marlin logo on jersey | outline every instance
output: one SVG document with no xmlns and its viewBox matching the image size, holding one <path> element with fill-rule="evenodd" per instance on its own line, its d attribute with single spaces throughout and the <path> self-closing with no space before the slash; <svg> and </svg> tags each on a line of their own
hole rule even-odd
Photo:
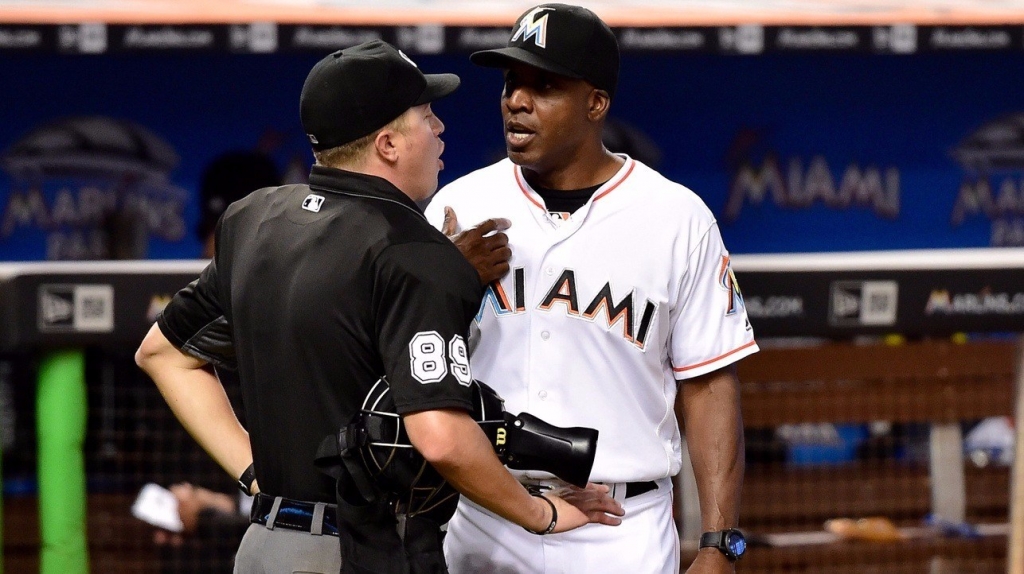
<svg viewBox="0 0 1024 574">
<path fill-rule="evenodd" d="M 728 316 L 734 315 L 738 310 L 744 306 L 743 297 L 731 266 L 731 261 L 729 256 L 722 256 L 722 261 L 719 273 L 719 286 L 724 290 L 728 292 L 728 300 L 725 315 Z"/>
<path fill-rule="evenodd" d="M 563 309 L 567 316 L 579 318 L 595 324 L 603 309 L 608 331 L 618 323 L 624 339 L 643 351 L 659 306 L 648 299 L 637 322 L 635 289 L 631 291 L 616 303 L 610 282 L 604 284 L 581 312 L 580 300 L 574 270 L 565 268 L 547 291 L 537 309 L 548 313 L 558 308 Z M 525 312 L 525 269 L 516 267 L 513 271 L 513 299 L 509 297 L 498 281 L 488 286 L 476 320 L 482 321 L 484 309 L 490 306 L 498 318 Z"/>
<path fill-rule="evenodd" d="M 522 18 L 516 31 L 510 40 L 510 43 L 516 41 L 521 38 L 524 43 L 532 37 L 536 46 L 542 48 L 546 48 L 546 43 L 548 12 L 555 10 L 550 7 L 538 7 L 528 13 Z"/>
</svg>

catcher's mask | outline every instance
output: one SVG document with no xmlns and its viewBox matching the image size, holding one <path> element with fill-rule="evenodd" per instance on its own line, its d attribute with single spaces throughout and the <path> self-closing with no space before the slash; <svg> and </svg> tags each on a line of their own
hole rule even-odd
<svg viewBox="0 0 1024 574">
<path fill-rule="evenodd" d="M 365 398 L 354 424 L 365 432 L 365 439 L 359 441 L 358 454 L 374 485 L 392 498 L 396 514 L 404 514 L 408 517 L 429 513 L 450 517 L 454 512 L 458 499 L 458 494 L 412 445 L 400 416 L 397 412 L 388 382 L 382 377 L 373 386 Z"/>
<path fill-rule="evenodd" d="M 396 494 L 396 512 L 413 516 L 423 513 L 453 513 L 458 495 L 411 444 L 400 416 L 396 411 L 387 380 L 382 377 L 371 388 L 356 419 L 355 426 L 360 429 L 359 455 L 371 478 L 381 490 Z M 598 433 L 595 429 L 578 427 L 568 428 L 556 427 L 528 413 L 513 415 L 505 412 L 503 399 L 485 383 L 475 380 L 471 382 L 473 407 L 471 415 L 478 423 L 492 444 L 500 460 L 512 469 L 547 471 L 572 484 L 583 487 L 587 484 L 594 460 Z"/>
</svg>

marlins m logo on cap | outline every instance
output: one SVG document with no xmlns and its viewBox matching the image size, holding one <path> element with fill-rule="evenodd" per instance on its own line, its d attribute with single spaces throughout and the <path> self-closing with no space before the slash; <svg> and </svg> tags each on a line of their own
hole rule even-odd
<svg viewBox="0 0 1024 574">
<path fill-rule="evenodd" d="M 510 40 L 510 43 L 521 39 L 525 42 L 532 37 L 536 45 L 541 48 L 546 48 L 546 43 L 548 12 L 555 10 L 549 6 L 542 6 L 536 8 L 525 14 L 521 20 L 518 28 Z"/>
</svg>

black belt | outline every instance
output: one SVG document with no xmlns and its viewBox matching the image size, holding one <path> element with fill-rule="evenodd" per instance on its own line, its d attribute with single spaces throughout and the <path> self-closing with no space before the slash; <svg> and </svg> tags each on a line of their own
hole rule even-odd
<svg viewBox="0 0 1024 574">
<path fill-rule="evenodd" d="M 655 481 L 648 481 L 644 482 L 631 482 L 626 484 L 626 489 L 625 498 L 631 498 L 659 488 Z"/>
<path fill-rule="evenodd" d="M 653 481 L 646 481 L 642 482 L 633 482 L 625 483 L 625 494 L 624 498 L 628 499 L 651 491 L 659 488 L 657 482 Z M 531 494 L 538 495 L 554 487 L 551 486 L 531 483 L 527 482 L 524 485 Z"/>
<path fill-rule="evenodd" d="M 306 532 L 313 532 L 313 519 L 317 503 L 280 498 L 281 502 L 273 522 L 273 528 L 277 527 Z M 269 522 L 275 501 L 275 497 L 260 493 L 256 493 L 250 514 L 250 523 L 265 525 Z M 321 533 L 327 535 L 338 536 L 337 519 L 337 506 L 333 504 L 325 504 L 320 526 Z"/>
<path fill-rule="evenodd" d="M 312 532 L 316 503 L 281 498 L 281 503 L 274 521 L 274 526 L 297 531 Z M 266 525 L 270 519 L 273 508 L 275 498 L 261 492 L 255 495 L 250 515 L 250 522 L 255 524 Z M 336 512 L 336 504 L 326 504 L 321 521 L 321 533 L 333 536 L 338 536 Z M 626 489 L 625 498 L 632 498 L 659 488 L 656 482 L 652 481 L 626 483 Z"/>
</svg>

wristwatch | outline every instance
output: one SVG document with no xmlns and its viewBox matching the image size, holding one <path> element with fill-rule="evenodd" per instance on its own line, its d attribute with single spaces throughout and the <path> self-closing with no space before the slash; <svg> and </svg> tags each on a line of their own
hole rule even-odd
<svg viewBox="0 0 1024 574">
<path fill-rule="evenodd" d="M 742 532 L 737 529 L 726 529 L 726 530 L 703 533 L 700 540 L 700 548 L 710 547 L 715 548 L 733 562 L 740 558 L 744 553 L 746 549 L 746 541 Z"/>
</svg>

